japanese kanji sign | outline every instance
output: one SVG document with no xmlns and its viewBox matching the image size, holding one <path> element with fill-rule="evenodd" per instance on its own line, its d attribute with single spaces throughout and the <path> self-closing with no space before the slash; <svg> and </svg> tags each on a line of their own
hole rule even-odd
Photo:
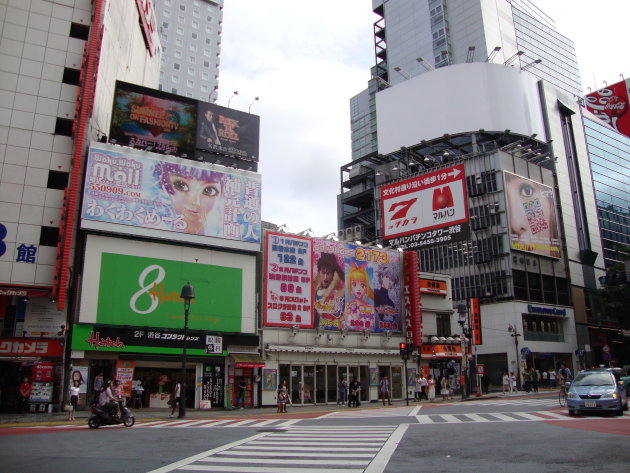
<svg viewBox="0 0 630 473">
<path fill-rule="evenodd" d="M 462 240 L 469 237 L 468 212 L 465 181 L 464 164 L 454 166 L 381 187 L 380 192 L 381 196 L 382 234 L 394 246 L 409 249 Z"/>
<path fill-rule="evenodd" d="M 59 340 L 20 339 L 0 339 L 0 356 L 20 356 L 43 357 L 61 357 L 63 352 L 63 343 Z"/>
</svg>

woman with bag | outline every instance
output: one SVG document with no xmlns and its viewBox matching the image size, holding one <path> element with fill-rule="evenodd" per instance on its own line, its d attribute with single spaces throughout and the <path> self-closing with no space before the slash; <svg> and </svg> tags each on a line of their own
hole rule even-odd
<svg viewBox="0 0 630 473">
<path fill-rule="evenodd" d="M 72 385 L 69 389 L 69 396 L 70 402 L 69 406 L 65 406 L 69 409 L 68 414 L 69 415 L 68 420 L 71 421 L 75 421 L 75 412 L 78 406 L 78 399 L 80 387 L 80 382 L 77 380 L 73 380 Z"/>
</svg>

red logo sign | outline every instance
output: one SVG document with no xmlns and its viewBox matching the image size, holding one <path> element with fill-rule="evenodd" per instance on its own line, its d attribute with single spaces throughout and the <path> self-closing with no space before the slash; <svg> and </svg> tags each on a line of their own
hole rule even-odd
<svg viewBox="0 0 630 473">
<path fill-rule="evenodd" d="M 627 113 L 629 106 L 629 102 L 628 89 L 630 85 L 630 81 L 622 81 L 587 95 L 585 100 L 587 109 L 592 113 L 624 135 L 630 137 L 630 113 Z"/>
</svg>

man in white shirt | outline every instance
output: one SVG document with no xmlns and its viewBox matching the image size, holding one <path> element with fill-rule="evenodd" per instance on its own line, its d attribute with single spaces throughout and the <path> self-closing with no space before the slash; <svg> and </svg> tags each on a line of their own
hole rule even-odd
<svg viewBox="0 0 630 473">
<path fill-rule="evenodd" d="M 179 381 L 180 380 L 176 380 L 175 384 L 174 384 L 171 397 L 171 401 L 170 401 L 172 409 L 171 414 L 167 417 L 173 418 L 176 408 L 180 405 L 181 399 L 181 385 Z"/>
</svg>

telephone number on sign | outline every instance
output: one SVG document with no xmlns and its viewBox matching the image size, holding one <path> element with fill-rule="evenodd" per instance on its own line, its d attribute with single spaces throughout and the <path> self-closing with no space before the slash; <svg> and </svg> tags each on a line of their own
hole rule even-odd
<svg viewBox="0 0 630 473">
<path fill-rule="evenodd" d="M 425 246 L 440 243 L 447 242 L 451 240 L 452 239 L 452 235 L 446 235 L 438 237 L 421 240 L 416 242 L 416 246 Z"/>
<path fill-rule="evenodd" d="M 91 183 L 89 187 L 90 190 L 97 191 L 105 192 L 127 196 L 134 197 L 139 197 L 142 195 L 138 192 L 132 191 L 127 191 L 123 188 L 114 186 L 95 183 Z"/>
</svg>

